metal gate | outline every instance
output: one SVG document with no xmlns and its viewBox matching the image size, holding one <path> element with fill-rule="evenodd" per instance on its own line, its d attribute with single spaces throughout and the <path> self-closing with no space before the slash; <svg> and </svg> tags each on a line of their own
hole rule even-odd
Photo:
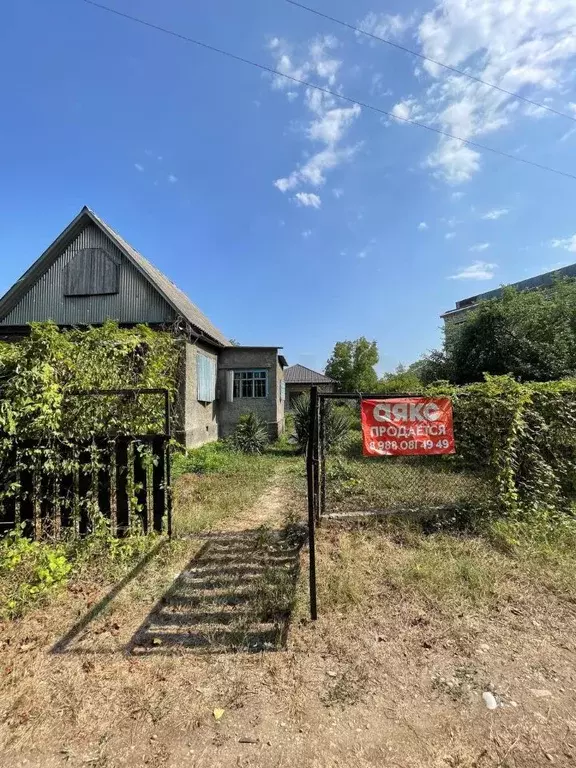
<svg viewBox="0 0 576 768">
<path fill-rule="evenodd" d="M 314 388 L 311 393 L 308 462 L 310 500 L 316 524 L 323 519 L 341 519 L 399 514 L 430 517 L 437 514 L 447 514 L 475 501 L 481 502 L 486 499 L 489 486 L 480 467 L 465 466 L 458 455 L 366 457 L 362 455 L 362 438 L 360 416 L 360 404 L 363 399 L 378 399 L 420 397 L 414 394 L 320 393 Z M 328 452 L 328 438 L 335 413 L 339 415 L 339 421 L 348 421 L 350 429 L 344 440 Z"/>
</svg>

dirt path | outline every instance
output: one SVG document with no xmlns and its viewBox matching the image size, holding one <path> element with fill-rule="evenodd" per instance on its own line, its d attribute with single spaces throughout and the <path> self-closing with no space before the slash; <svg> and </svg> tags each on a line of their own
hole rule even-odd
<svg viewBox="0 0 576 768">
<path fill-rule="evenodd" d="M 447 619 L 424 611 L 408 594 L 385 588 L 369 602 L 341 613 L 322 608 L 318 623 L 306 620 L 306 578 L 302 575 L 296 613 L 288 624 L 285 610 L 292 599 L 298 560 L 298 544 L 281 533 L 289 503 L 281 478 L 272 478 L 269 490 L 244 514 L 184 543 L 179 561 L 155 559 L 57 654 L 50 651 L 56 641 L 103 597 L 96 589 L 70 594 L 17 623 L 0 627 L 2 689 L 0 697 L 0 767 L 5 768 L 142 768 L 290 768 L 541 768 L 545 765 L 572 766 L 576 760 L 574 609 L 549 597 L 543 605 L 504 604 L 488 618 L 473 614 Z M 333 580 L 346 566 L 337 529 L 324 526 L 319 531 L 319 554 L 334 561 Z M 489 712 L 480 694 L 493 689 L 504 705 Z"/>
</svg>

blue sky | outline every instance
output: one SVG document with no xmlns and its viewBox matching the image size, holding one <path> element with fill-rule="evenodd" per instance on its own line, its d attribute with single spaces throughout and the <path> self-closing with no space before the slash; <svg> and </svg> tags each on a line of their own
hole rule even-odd
<svg viewBox="0 0 576 768">
<path fill-rule="evenodd" d="M 2 115 L 0 122 L 0 293 L 5 291 L 86 203 L 179 285 L 225 333 L 245 344 L 283 344 L 288 361 L 322 368 L 335 342 L 364 335 L 379 342 L 382 371 L 412 360 L 441 342 L 439 314 L 460 299 L 576 260 L 575 181 L 483 153 L 263 73 L 74 0 L 6 0 L 0 32 Z M 278 0 L 215 0 L 201 5 L 182 0 L 108 0 L 113 7 L 407 117 L 532 160 L 576 173 L 576 124 L 360 36 Z M 564 112 L 576 115 L 576 6 L 572 0 L 436 0 L 415 3 L 375 0 L 309 0 L 319 9 Z"/>
</svg>

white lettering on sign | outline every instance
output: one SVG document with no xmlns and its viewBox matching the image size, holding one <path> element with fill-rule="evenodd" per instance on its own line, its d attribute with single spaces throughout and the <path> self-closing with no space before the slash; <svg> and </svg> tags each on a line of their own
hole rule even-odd
<svg viewBox="0 0 576 768">
<path fill-rule="evenodd" d="M 407 421 L 412 422 L 435 421 L 439 419 L 441 415 L 440 409 L 436 403 L 432 402 L 424 403 L 380 403 L 375 406 L 373 410 L 373 415 L 375 420 L 381 422 Z"/>
</svg>

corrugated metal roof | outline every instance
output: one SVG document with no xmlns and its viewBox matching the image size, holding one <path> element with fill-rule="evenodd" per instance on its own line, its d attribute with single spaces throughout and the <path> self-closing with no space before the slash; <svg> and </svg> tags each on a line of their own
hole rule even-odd
<svg viewBox="0 0 576 768">
<path fill-rule="evenodd" d="M 335 381 L 329 377 L 323 374 L 298 364 L 285 368 L 284 377 L 286 384 L 326 384 L 335 383 Z"/>
<path fill-rule="evenodd" d="M 230 342 L 209 320 L 194 303 L 163 274 L 144 257 L 124 240 L 120 235 L 88 208 L 84 207 L 67 228 L 0 300 L 0 319 L 5 318 L 35 284 L 50 268 L 62 252 L 90 221 L 103 231 L 173 309 L 197 331 L 222 346 L 231 346 Z"/>
</svg>

